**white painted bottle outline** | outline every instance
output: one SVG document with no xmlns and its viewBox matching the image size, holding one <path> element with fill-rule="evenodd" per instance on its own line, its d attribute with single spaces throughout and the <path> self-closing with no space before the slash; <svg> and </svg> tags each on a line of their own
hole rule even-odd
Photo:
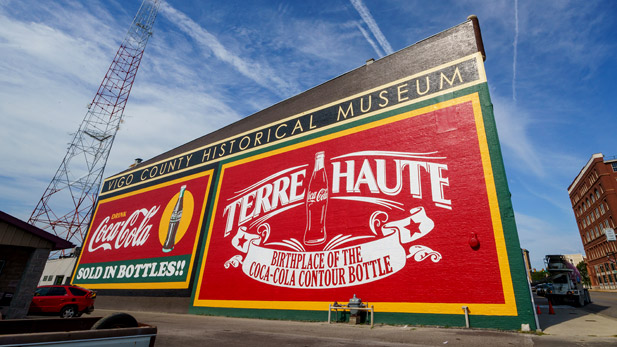
<svg viewBox="0 0 617 347">
<path fill-rule="evenodd" d="M 315 154 L 315 163 L 313 172 L 308 187 L 306 203 L 306 208 L 307 222 L 304 237 L 304 244 L 308 246 L 312 246 L 321 244 L 325 242 L 327 237 L 325 224 L 328 200 L 328 180 L 324 163 L 325 153 L 322 151 Z"/>
</svg>

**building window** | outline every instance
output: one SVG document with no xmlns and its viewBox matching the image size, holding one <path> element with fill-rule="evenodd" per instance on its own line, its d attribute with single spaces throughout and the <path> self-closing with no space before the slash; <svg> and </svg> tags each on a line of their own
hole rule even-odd
<svg viewBox="0 0 617 347">
<path fill-rule="evenodd" d="M 617 162 L 612 162 L 614 163 L 611 163 L 612 168 L 614 172 L 617 172 Z"/>
</svg>

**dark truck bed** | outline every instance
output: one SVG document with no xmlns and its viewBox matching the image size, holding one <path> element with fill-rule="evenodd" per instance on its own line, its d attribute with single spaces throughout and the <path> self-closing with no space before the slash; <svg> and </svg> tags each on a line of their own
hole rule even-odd
<svg viewBox="0 0 617 347">
<path fill-rule="evenodd" d="M 157 327 L 139 323 L 137 327 L 124 327 L 91 329 L 102 317 L 87 317 L 66 319 L 55 318 L 0 320 L 0 346 L 27 346 L 32 345 L 43 346 L 47 345 L 62 346 L 131 346 L 154 346 L 157 331 Z"/>
</svg>

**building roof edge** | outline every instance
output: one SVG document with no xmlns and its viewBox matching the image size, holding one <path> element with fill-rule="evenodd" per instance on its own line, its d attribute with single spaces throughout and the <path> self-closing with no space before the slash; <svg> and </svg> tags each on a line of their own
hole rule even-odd
<svg viewBox="0 0 617 347">
<path fill-rule="evenodd" d="M 568 193 L 571 195 L 572 191 L 589 167 L 594 160 L 594 159 L 598 158 L 602 158 L 604 157 L 602 153 L 596 153 L 591 156 L 591 157 L 587 163 L 581 170 L 573 182 L 568 188 Z"/>
<path fill-rule="evenodd" d="M 0 220 L 16 227 L 39 237 L 43 239 L 48 241 L 53 244 L 52 250 L 58 250 L 76 247 L 72 242 L 63 239 L 57 236 L 19 219 L 0 210 Z"/>
</svg>

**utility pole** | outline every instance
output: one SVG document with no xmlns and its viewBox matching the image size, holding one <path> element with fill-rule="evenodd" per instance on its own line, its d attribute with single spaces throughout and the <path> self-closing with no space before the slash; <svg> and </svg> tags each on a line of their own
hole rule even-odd
<svg viewBox="0 0 617 347">
<path fill-rule="evenodd" d="M 99 191 L 104 171 L 111 148 L 120 125 L 128 98 L 148 40 L 152 34 L 152 28 L 160 5 L 159 0 L 144 0 L 141 5 L 104 78 L 82 121 L 69 146 L 66 154 L 54 176 L 27 222 L 81 246 L 83 241 Z"/>
</svg>

